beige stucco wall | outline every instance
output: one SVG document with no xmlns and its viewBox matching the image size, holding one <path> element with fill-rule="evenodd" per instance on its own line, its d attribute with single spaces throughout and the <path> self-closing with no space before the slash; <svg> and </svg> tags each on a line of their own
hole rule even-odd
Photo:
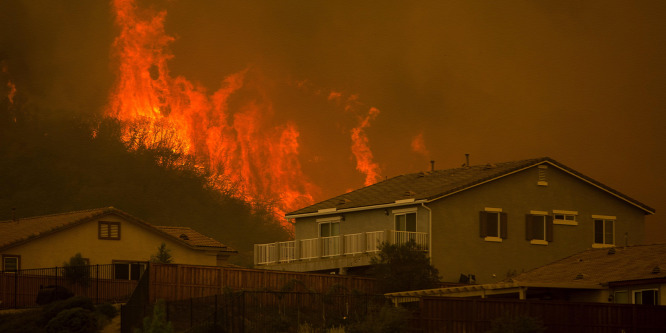
<svg viewBox="0 0 666 333">
<path fill-rule="evenodd" d="M 113 260 L 134 261 L 149 261 L 150 257 L 158 252 L 158 248 L 163 241 L 169 249 L 175 263 L 216 266 L 216 252 L 201 251 L 192 249 L 138 224 L 123 219 L 115 215 L 109 215 L 98 220 L 92 221 L 46 236 L 35 239 L 25 244 L 3 250 L 2 254 L 21 255 L 21 269 L 61 266 L 77 253 L 90 260 L 90 264 L 110 264 Z M 98 222 L 100 221 L 121 222 L 121 240 L 98 240 Z"/>
<path fill-rule="evenodd" d="M 592 215 L 616 216 L 615 235 L 615 245 L 622 246 L 625 242 L 629 245 L 641 244 L 644 239 L 644 212 L 633 206 L 550 165 L 547 171 L 548 186 L 537 186 L 538 168 L 534 167 L 524 171 L 434 202 L 430 206 L 433 210 L 433 246 L 432 253 L 433 263 L 440 271 L 445 281 L 456 281 L 461 274 L 474 274 L 478 283 L 492 283 L 504 279 L 509 271 L 520 273 L 590 248 L 594 241 L 594 228 Z M 578 226 L 554 225 L 553 230 L 554 240 L 547 245 L 534 245 L 525 239 L 525 217 L 531 210 L 548 211 L 551 215 L 553 210 L 577 211 Z M 500 243 L 486 241 L 479 236 L 479 212 L 487 207 L 500 208 L 508 214 L 508 237 Z"/>
</svg>

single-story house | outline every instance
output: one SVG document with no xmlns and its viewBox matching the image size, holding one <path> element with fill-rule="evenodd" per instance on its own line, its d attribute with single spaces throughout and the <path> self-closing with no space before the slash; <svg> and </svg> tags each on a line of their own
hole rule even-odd
<svg viewBox="0 0 666 333">
<path fill-rule="evenodd" d="M 401 301 L 409 301 L 409 297 L 433 296 L 454 297 L 507 298 L 551 300 L 562 300 L 580 302 L 661 305 L 666 305 L 666 244 L 656 244 L 598 249 L 590 249 L 518 275 L 503 282 L 393 293 L 387 294 Z"/>
<path fill-rule="evenodd" d="M 459 168 L 427 171 L 397 176 L 323 201 L 289 213 L 285 216 L 295 225 L 295 240 L 255 245 L 255 268 L 309 272 L 331 272 L 362 274 L 382 242 L 398 243 L 414 240 L 429 256 L 445 282 L 490 283 L 501 281 L 515 272 L 526 271 L 591 248 L 604 248 L 643 244 L 645 233 L 645 216 L 655 213 L 654 209 L 551 158 L 540 158 L 491 164 L 471 165 L 467 163 Z"/>
<path fill-rule="evenodd" d="M 156 226 L 141 220 L 113 207 L 109 207 L 2 221 L 0 221 L 0 255 L 2 259 L 1 271 L 14 271 L 20 269 L 43 268 L 61 266 L 79 252 L 88 264 L 113 264 L 117 272 L 122 272 L 129 278 L 138 278 L 137 266 L 141 271 L 143 265 L 135 263 L 145 263 L 158 253 L 158 248 L 164 243 L 170 254 L 174 263 L 198 265 L 218 266 L 227 265 L 227 258 L 237 251 L 188 227 Z"/>
</svg>

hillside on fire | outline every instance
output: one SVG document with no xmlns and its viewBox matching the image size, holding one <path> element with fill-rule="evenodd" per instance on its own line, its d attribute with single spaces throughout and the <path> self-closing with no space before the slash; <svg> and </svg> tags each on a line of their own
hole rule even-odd
<svg viewBox="0 0 666 333">
<path fill-rule="evenodd" d="M 241 265 L 251 265 L 252 244 L 287 238 L 288 234 L 271 213 L 271 201 L 244 200 L 236 188 L 219 177 L 213 178 L 190 157 L 175 152 L 172 142 L 167 134 L 151 133 L 161 137 L 150 146 L 135 141 L 121 142 L 119 125 L 115 120 L 85 121 L 74 118 L 49 116 L 50 111 L 28 110 L 13 104 L 0 102 L 0 179 L 3 189 L 0 193 L 0 220 L 63 212 L 98 207 L 113 206 L 155 224 L 189 226 L 239 250 L 238 258 L 231 258 L 231 262 Z M 148 134 L 135 132 L 135 136 Z"/>
</svg>

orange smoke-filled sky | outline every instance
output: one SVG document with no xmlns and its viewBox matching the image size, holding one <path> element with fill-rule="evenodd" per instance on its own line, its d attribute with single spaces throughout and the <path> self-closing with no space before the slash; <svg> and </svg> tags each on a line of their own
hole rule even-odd
<svg viewBox="0 0 666 333">
<path fill-rule="evenodd" d="M 212 93 L 220 89 L 226 77 L 247 70 L 261 86 L 261 99 L 271 101 L 271 123 L 294 124 L 299 133 L 299 159 L 304 176 L 319 188 L 315 201 L 363 186 L 369 175 L 358 170 L 352 136 L 358 128 L 361 136 L 372 155 L 370 170 L 382 178 L 429 169 L 433 159 L 437 168 L 459 167 L 469 152 L 472 164 L 549 156 L 658 210 L 649 220 L 648 241 L 666 242 L 665 196 L 666 132 L 666 42 L 666 1 L 400 1 L 266 1 L 244 2 L 216 1 L 138 1 L 139 7 L 166 10 L 165 33 L 175 38 L 168 47 L 174 56 L 167 62 L 172 77 L 182 76 Z M 118 32 L 110 3 L 83 1 L 11 1 L 0 4 L 0 57 L 4 60 L 18 92 L 27 92 L 35 105 L 47 105 L 62 112 L 95 113 L 105 108 L 117 74 L 111 47 Z"/>
</svg>

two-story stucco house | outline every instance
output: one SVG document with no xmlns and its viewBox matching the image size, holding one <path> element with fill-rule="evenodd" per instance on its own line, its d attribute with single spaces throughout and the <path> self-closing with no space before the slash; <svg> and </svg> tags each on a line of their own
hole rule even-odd
<svg viewBox="0 0 666 333">
<path fill-rule="evenodd" d="M 226 265 L 228 257 L 237 251 L 188 227 L 155 226 L 112 207 L 79 211 L 3 221 L 0 221 L 0 255 L 2 259 L 1 271 L 14 271 L 20 269 L 41 268 L 61 266 L 77 253 L 87 260 L 89 264 L 114 264 L 116 278 L 138 279 L 139 271 L 150 258 L 158 252 L 158 248 L 163 242 L 170 253 L 174 263 L 215 266 Z"/>
<path fill-rule="evenodd" d="M 510 275 L 537 267 L 587 249 L 642 244 L 645 231 L 645 215 L 655 213 L 653 209 L 550 158 L 539 158 L 504 163 L 470 166 L 447 170 L 436 170 L 398 176 L 321 202 L 290 213 L 285 216 L 295 224 L 295 241 L 255 245 L 255 266 L 259 268 L 300 271 L 328 271 L 351 272 L 366 268 L 380 241 L 403 242 L 412 238 L 428 253 L 434 266 L 439 269 L 443 281 L 489 283 L 500 281 Z"/>
</svg>

